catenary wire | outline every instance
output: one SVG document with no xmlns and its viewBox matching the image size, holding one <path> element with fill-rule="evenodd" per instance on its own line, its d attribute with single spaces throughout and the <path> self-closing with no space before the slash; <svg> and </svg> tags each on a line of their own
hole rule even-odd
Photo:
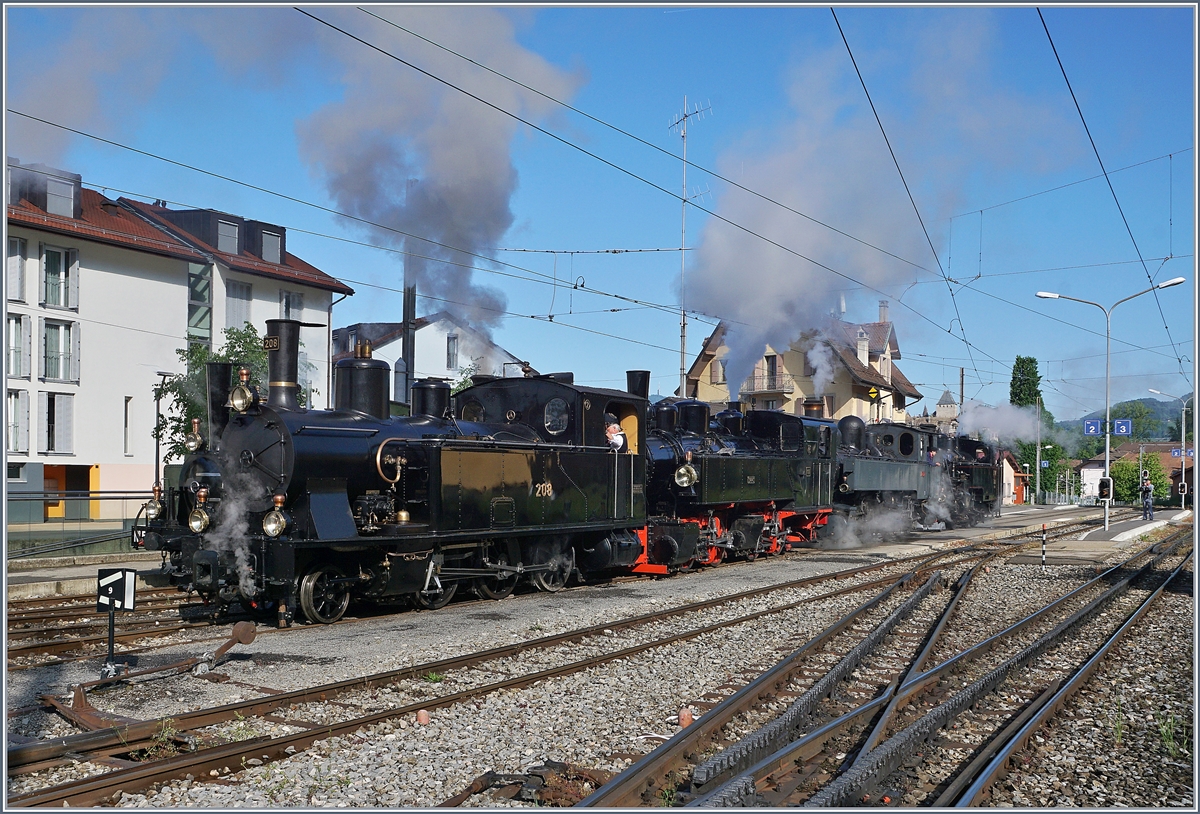
<svg viewBox="0 0 1200 814">
<path fill-rule="evenodd" d="M 357 9 L 368 15 L 499 77 L 609 129 L 676 160 L 680 160 L 678 156 L 667 150 L 567 103 L 526 84 L 394 22 L 360 7 Z M 803 218 L 813 223 L 918 269 L 932 273 L 932 270 L 848 233 L 722 175 L 716 171 L 686 160 L 687 166 L 696 169 L 751 195 Z"/>
<path fill-rule="evenodd" d="M 294 7 L 296 11 L 333 30 L 377 52 L 461 93 L 502 114 L 507 116 L 560 143 L 592 158 L 679 201 L 683 198 L 678 194 L 659 185 L 515 114 L 413 64 L 402 58 L 302 9 Z M 693 203 L 694 208 L 704 212 L 713 218 L 779 249 L 858 285 L 867 290 L 888 296 L 886 292 L 820 262 L 707 208 Z M 994 361 L 998 361 L 980 347 L 972 345 L 965 337 L 955 336 L 952 330 L 944 327 L 922 312 L 902 301 L 897 302 L 922 319 Z"/>
<path fill-rule="evenodd" d="M 1139 260 L 1142 255 L 1109 176 L 1081 109 L 1040 8 L 1036 8 L 1037 12 L 1071 97 L 1091 146 L 1103 173 L 1108 187 Z M 1176 344 L 1172 336 L 1156 288 L 1153 295 L 1163 322 L 1163 327 L 1172 346 Z M 1179 371 L 1185 380 L 1189 381 L 1183 366 L 1183 358 L 1176 348 L 1176 359 L 1179 365 Z M 1144 261 L 1142 265 L 1149 282 L 1153 285 L 1153 277 Z"/>
</svg>

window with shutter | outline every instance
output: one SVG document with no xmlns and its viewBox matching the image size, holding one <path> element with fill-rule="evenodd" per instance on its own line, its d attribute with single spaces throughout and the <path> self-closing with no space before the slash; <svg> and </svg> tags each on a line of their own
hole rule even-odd
<svg viewBox="0 0 1200 814">
<path fill-rule="evenodd" d="M 44 306 L 64 308 L 71 307 L 71 293 L 75 284 L 71 281 L 72 252 L 66 249 L 47 245 L 42 245 L 42 295 L 40 301 Z"/>
<path fill-rule="evenodd" d="M 6 452 L 13 453 L 19 451 L 19 420 L 20 392 L 15 390 L 8 390 L 6 404 Z"/>
<path fill-rule="evenodd" d="M 280 319 L 286 319 L 301 320 L 303 308 L 303 294 L 299 292 L 294 292 L 280 289 Z"/>
<path fill-rule="evenodd" d="M 459 365 L 458 360 L 459 337 L 455 334 L 451 334 L 447 336 L 447 357 L 446 366 L 448 370 L 457 370 Z"/>
<path fill-rule="evenodd" d="M 29 378 L 31 374 L 31 368 L 33 337 L 32 326 L 32 317 L 28 315 L 21 315 L 22 337 L 22 361 L 20 370 L 22 378 Z"/>
<path fill-rule="evenodd" d="M 52 320 L 44 320 L 42 343 L 43 351 L 40 361 L 40 376 L 45 379 L 63 381 L 78 380 L 78 323 L 69 323 Z"/>
<path fill-rule="evenodd" d="M 264 231 L 262 234 L 262 259 L 272 263 L 281 263 L 281 238 L 279 234 Z"/>
<path fill-rule="evenodd" d="M 25 239 L 9 236 L 8 241 L 7 270 L 7 300 L 25 302 L 25 280 L 24 275 L 26 244 Z"/>
<path fill-rule="evenodd" d="M 73 394 L 54 394 L 55 409 L 57 426 L 56 431 L 56 443 L 55 452 L 64 453 L 73 453 Z"/>
<path fill-rule="evenodd" d="M 189 264 L 188 290 L 189 294 L 188 315 L 188 338 L 191 345 L 202 345 L 208 348 L 211 344 L 212 332 L 212 267 L 208 265 Z"/>
<path fill-rule="evenodd" d="M 217 247 L 219 251 L 231 254 L 238 254 L 238 224 L 219 220 L 218 223 L 218 242 Z"/>
<path fill-rule="evenodd" d="M 9 377 L 21 377 L 23 373 L 24 347 L 25 340 L 24 331 L 24 319 L 22 315 L 8 315 L 6 322 L 6 358 L 5 362 Z"/>
<path fill-rule="evenodd" d="M 27 454 L 29 450 L 29 395 L 28 391 L 22 390 L 19 394 L 18 431 L 18 451 Z"/>
<path fill-rule="evenodd" d="M 50 446 L 52 412 L 50 394 L 43 391 L 38 393 L 39 439 L 38 452 L 43 454 L 47 452 Z"/>
</svg>

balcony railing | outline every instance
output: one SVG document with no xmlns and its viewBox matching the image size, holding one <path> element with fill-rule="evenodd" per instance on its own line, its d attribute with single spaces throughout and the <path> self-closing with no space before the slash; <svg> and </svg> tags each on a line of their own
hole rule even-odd
<svg viewBox="0 0 1200 814">
<path fill-rule="evenodd" d="M 741 392 L 750 394 L 771 393 L 792 393 L 795 389 L 794 377 L 789 374 L 763 374 L 749 377 L 742 386 Z"/>
</svg>

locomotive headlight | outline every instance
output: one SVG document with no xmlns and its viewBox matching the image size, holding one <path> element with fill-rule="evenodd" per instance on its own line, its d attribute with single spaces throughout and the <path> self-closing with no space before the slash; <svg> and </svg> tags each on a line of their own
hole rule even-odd
<svg viewBox="0 0 1200 814">
<path fill-rule="evenodd" d="M 153 521 L 158 519 L 161 516 L 163 509 L 162 503 L 155 499 L 149 501 L 144 504 L 144 509 L 147 520 Z"/>
<path fill-rule="evenodd" d="M 189 433 L 185 438 L 185 446 L 189 452 L 194 452 L 198 450 L 203 443 L 203 437 L 198 433 Z"/>
<path fill-rule="evenodd" d="M 272 510 L 266 514 L 263 520 L 263 530 L 266 535 L 273 538 L 277 538 L 286 530 L 288 523 L 288 519 L 287 514 L 279 510 Z"/>
<path fill-rule="evenodd" d="M 698 482 L 698 474 L 695 468 L 690 464 L 685 464 L 676 470 L 674 476 L 674 480 L 677 486 L 681 488 L 687 488 Z"/>
<path fill-rule="evenodd" d="M 188 525 L 192 532 L 198 534 L 204 531 L 208 526 L 210 521 L 208 513 L 203 508 L 196 508 L 189 514 Z"/>
<path fill-rule="evenodd" d="M 247 386 L 243 384 L 239 384 L 233 388 L 230 394 L 230 405 L 239 412 L 245 412 L 253 406 L 255 399 L 253 391 Z"/>
</svg>

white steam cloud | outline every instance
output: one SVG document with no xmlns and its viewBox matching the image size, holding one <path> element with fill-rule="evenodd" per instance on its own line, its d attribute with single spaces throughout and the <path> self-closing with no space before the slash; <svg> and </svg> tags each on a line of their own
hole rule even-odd
<svg viewBox="0 0 1200 814">
<path fill-rule="evenodd" d="M 978 433 L 986 433 L 989 437 L 982 440 L 990 440 L 990 436 L 994 436 L 1003 444 L 1010 444 L 1014 441 L 1033 442 L 1037 440 L 1039 419 L 1037 407 L 1031 406 L 1017 406 L 1006 404 L 993 407 L 967 400 L 957 422 L 959 435 L 974 435 Z"/>
<path fill-rule="evenodd" d="M 843 292 L 859 290 L 860 308 L 885 293 L 893 303 L 893 316 L 905 320 L 904 296 L 911 283 L 938 278 L 938 268 L 841 40 L 828 50 L 809 53 L 790 75 L 791 112 L 768 133 L 752 133 L 718 160 L 720 173 L 772 199 L 906 259 L 901 261 L 735 188 L 718 193 L 716 212 L 730 221 L 750 227 L 754 235 L 715 218 L 705 223 L 687 275 L 687 306 L 730 321 L 727 379 L 732 389 L 741 383 L 766 345 L 785 347 L 805 330 L 818 327 Z M 1013 167 L 1036 169 L 1067 165 L 1078 153 L 1078 141 L 1059 99 L 1024 98 L 1005 84 L 1007 76 L 991 64 L 993 13 L 981 8 L 886 16 L 891 32 L 884 47 L 877 41 L 858 59 L 934 245 L 945 246 L 943 229 L 969 176 L 1001 173 Z M 843 22 L 852 44 L 857 30 L 855 15 Z M 945 287 L 920 286 L 932 296 L 945 296 Z"/>
</svg>

